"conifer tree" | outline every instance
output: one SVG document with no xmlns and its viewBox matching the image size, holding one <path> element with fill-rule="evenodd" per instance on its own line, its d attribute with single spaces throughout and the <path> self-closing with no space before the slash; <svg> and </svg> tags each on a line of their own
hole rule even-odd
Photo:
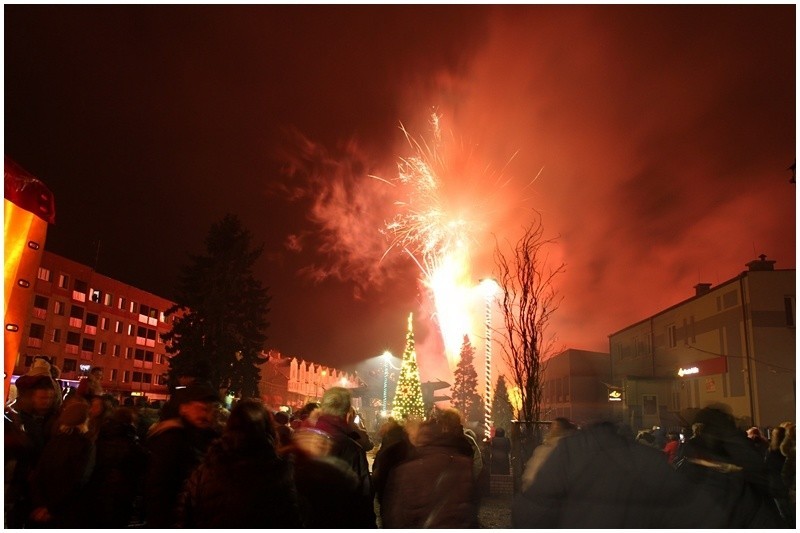
<svg viewBox="0 0 800 533">
<path fill-rule="evenodd" d="M 425 415 L 419 370 L 417 365 L 414 336 L 412 322 L 412 314 L 409 314 L 405 348 L 399 377 L 396 388 L 392 411 L 395 418 L 414 418 L 423 419 Z"/>
<path fill-rule="evenodd" d="M 169 380 L 172 389 L 179 374 L 190 374 L 220 390 L 242 397 L 258 397 L 259 370 L 257 366 L 267 360 L 260 355 L 266 338 L 268 304 L 270 300 L 267 291 L 253 275 L 252 268 L 263 249 L 251 247 L 251 236 L 235 215 L 227 215 L 212 226 L 205 240 L 206 251 L 205 255 L 191 256 L 189 264 L 182 269 L 175 306 L 166 311 L 168 315 L 175 314 L 171 331 L 164 335 L 167 353 L 174 354 L 169 360 Z"/>
<path fill-rule="evenodd" d="M 461 412 L 467 420 L 473 420 L 474 411 L 475 397 L 479 397 L 477 393 L 477 374 L 473 362 L 475 353 L 475 349 L 470 342 L 468 335 L 464 335 L 463 341 L 460 353 L 460 359 L 454 372 L 454 383 L 451 389 L 451 402 L 452 406 Z"/>
<path fill-rule="evenodd" d="M 509 399 L 508 391 L 504 375 L 500 375 L 497 382 L 493 395 L 492 414 L 492 420 L 495 428 L 504 428 L 506 432 L 510 431 L 513 418 L 513 408 Z"/>
</svg>

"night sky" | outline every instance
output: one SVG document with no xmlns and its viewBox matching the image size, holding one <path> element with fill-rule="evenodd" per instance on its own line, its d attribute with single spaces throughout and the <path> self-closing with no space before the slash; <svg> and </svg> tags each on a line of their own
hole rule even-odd
<svg viewBox="0 0 800 533">
<path fill-rule="evenodd" d="M 402 354 L 407 313 L 414 313 L 422 377 L 446 377 L 435 360 L 436 329 L 427 316 L 417 268 L 405 255 L 389 252 L 381 227 L 392 215 L 399 190 L 371 177 L 396 178 L 399 158 L 414 155 L 400 125 L 420 141 L 431 133 L 430 113 L 437 112 L 453 163 L 443 181 L 445 198 L 477 220 L 472 269 L 476 279 L 491 273 L 494 240 L 513 242 L 534 209 L 541 213 L 547 236 L 556 239 L 550 260 L 567 264 L 557 286 L 563 302 L 551 326 L 564 347 L 608 351 L 608 335 L 694 294 L 694 284 L 726 282 L 763 252 L 781 268 L 795 268 L 795 185 L 790 183 L 795 155 L 795 4 L 766 6 L 279 6 L 5 6 L 5 154 L 43 181 L 54 193 L 57 221 L 49 229 L 46 249 L 94 267 L 101 273 L 169 298 L 189 254 L 200 253 L 210 225 L 227 213 L 237 214 L 265 250 L 256 273 L 272 295 L 268 348 L 325 364 L 346 367 L 389 350 Z"/>
</svg>

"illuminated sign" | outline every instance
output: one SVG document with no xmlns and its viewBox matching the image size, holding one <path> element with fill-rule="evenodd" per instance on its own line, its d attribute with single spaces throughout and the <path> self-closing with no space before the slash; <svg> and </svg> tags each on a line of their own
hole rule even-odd
<svg viewBox="0 0 800 533">
<path fill-rule="evenodd" d="M 622 402 L 622 392 L 621 388 L 613 387 L 608 387 L 608 402 Z"/>
<path fill-rule="evenodd" d="M 91 367 L 91 365 L 89 364 L 80 364 L 79 367 L 82 372 L 88 372 Z"/>
<path fill-rule="evenodd" d="M 681 377 L 689 376 L 693 377 L 697 377 L 724 374 L 727 372 L 727 357 L 722 356 L 688 363 L 684 367 L 679 368 L 677 375 Z"/>
<path fill-rule="evenodd" d="M 132 396 L 143 396 L 143 392 L 137 391 L 133 391 L 129 394 Z"/>
</svg>

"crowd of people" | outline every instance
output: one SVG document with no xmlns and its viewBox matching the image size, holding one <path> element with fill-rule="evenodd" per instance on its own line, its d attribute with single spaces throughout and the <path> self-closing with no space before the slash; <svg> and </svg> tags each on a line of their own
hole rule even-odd
<svg viewBox="0 0 800 533">
<path fill-rule="evenodd" d="M 293 414 L 268 409 L 259 399 L 240 399 L 229 412 L 220 405 L 218 392 L 203 382 L 186 382 L 157 410 L 140 403 L 119 404 L 101 389 L 102 369 L 94 369 L 79 387 L 63 397 L 47 361 L 36 359 L 30 372 L 16 381 L 16 399 L 5 413 L 6 527 L 11 528 L 352 528 L 480 528 L 478 513 L 485 474 L 512 475 L 511 442 L 500 427 L 488 442 L 481 442 L 455 409 L 434 409 L 425 420 L 389 418 L 372 438 L 353 409 L 350 390 L 340 387 L 327 388 L 319 403 L 310 403 Z M 664 434 L 663 442 L 647 442 L 622 433 L 614 424 L 603 423 L 581 428 L 564 418 L 556 419 L 524 468 L 510 512 L 513 526 L 523 528 L 794 527 L 795 488 L 794 475 L 795 427 L 789 423 L 770 429 L 766 439 L 759 431 L 741 432 L 726 410 L 712 407 L 699 411 L 690 435 Z M 366 453 L 375 454 L 371 466 Z"/>
</svg>

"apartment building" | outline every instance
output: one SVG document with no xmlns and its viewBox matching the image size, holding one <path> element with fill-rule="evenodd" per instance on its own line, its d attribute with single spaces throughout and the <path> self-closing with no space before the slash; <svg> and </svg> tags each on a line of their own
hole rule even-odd
<svg viewBox="0 0 800 533">
<path fill-rule="evenodd" d="M 173 305 L 171 301 L 95 272 L 92 268 L 46 251 L 44 251 L 33 288 L 32 305 L 16 357 L 12 380 L 27 372 L 36 356 L 44 356 L 60 369 L 62 384 L 72 386 L 94 366 L 104 368 L 103 388 L 108 392 L 122 398 L 129 396 L 145 396 L 149 399 L 165 399 L 167 395 L 166 375 L 168 368 L 166 350 L 161 335 L 171 330 L 171 317 L 165 317 L 165 311 Z"/>
<path fill-rule="evenodd" d="M 795 418 L 796 392 L 796 348 L 795 269 L 774 269 L 775 262 L 763 256 L 746 264 L 747 270 L 717 286 L 706 283 L 696 284 L 694 296 L 625 328 L 609 336 L 612 382 L 621 392 L 621 401 L 615 404 L 616 415 L 634 428 L 648 428 L 656 425 L 671 427 L 680 426 L 691 420 L 693 412 L 714 403 L 726 404 L 742 428 L 752 426 L 769 427 Z"/>
</svg>

